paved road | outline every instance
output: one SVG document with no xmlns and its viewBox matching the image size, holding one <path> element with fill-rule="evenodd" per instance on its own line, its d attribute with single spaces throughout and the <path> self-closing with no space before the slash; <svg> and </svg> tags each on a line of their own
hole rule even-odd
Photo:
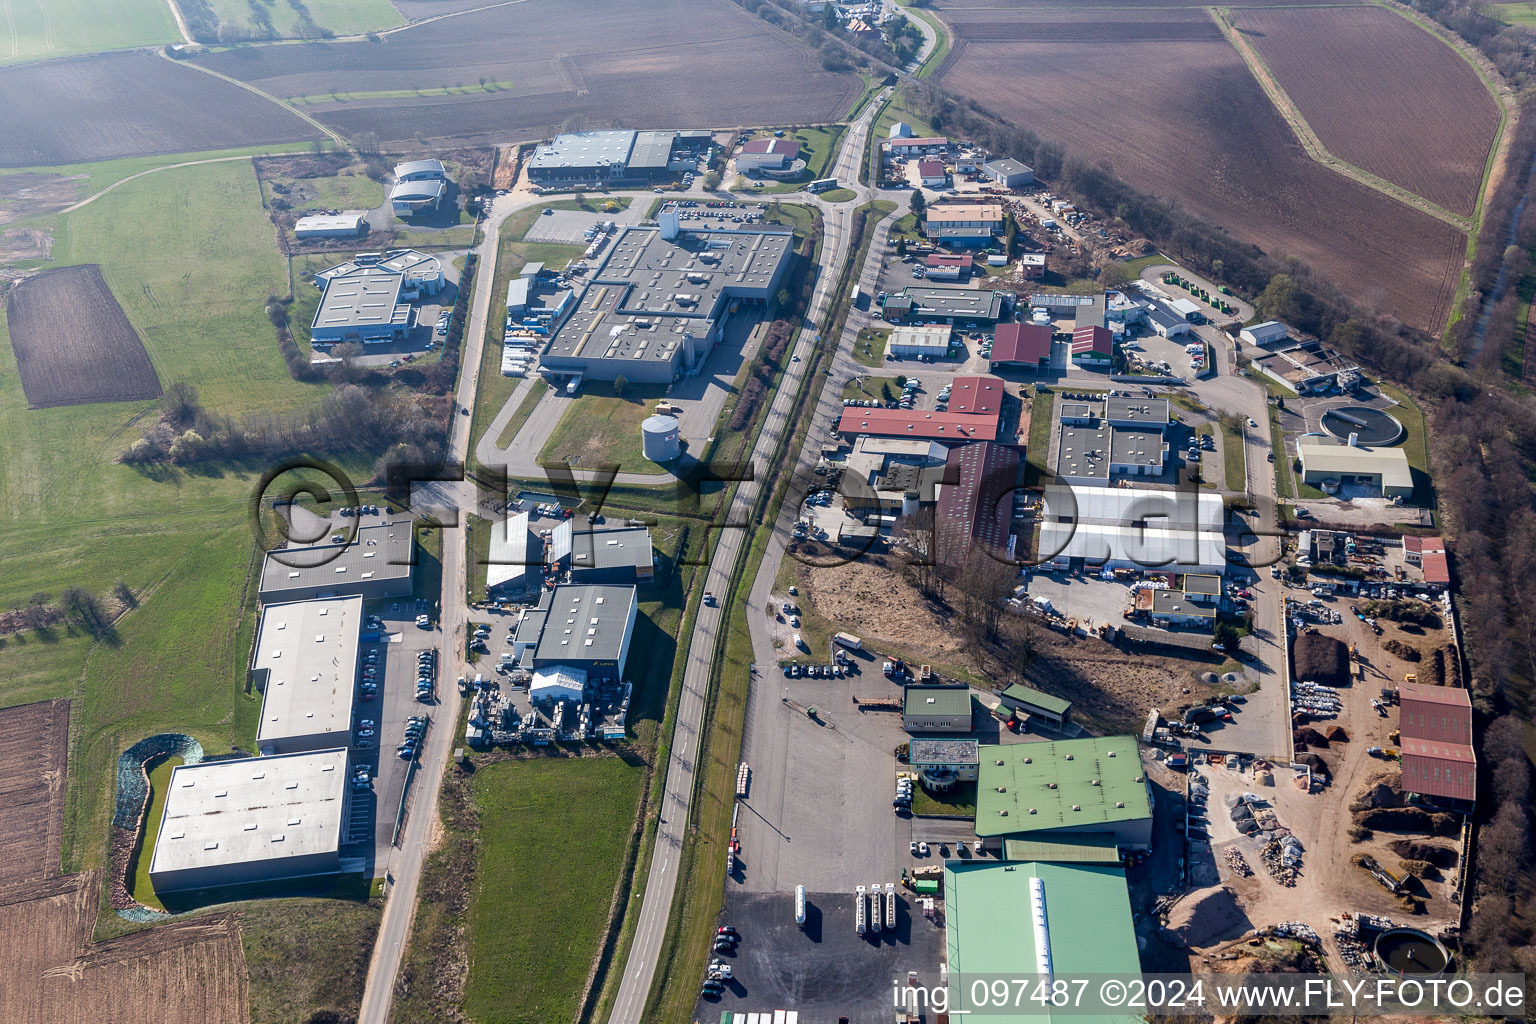
<svg viewBox="0 0 1536 1024">
<path fill-rule="evenodd" d="M 689 819 L 697 750 L 721 610 L 706 606 L 700 608 L 687 655 L 682 693 L 672 743 L 651 865 L 634 939 L 609 1024 L 639 1024 L 650 993 L 674 895 L 682 839 Z M 795 400 L 818 337 L 815 326 L 826 320 L 831 292 L 848 254 L 847 203 L 825 214 L 822 270 L 784 379 L 770 407 L 751 456 L 760 478 L 792 418 Z M 873 101 L 845 135 L 832 176 L 854 182 L 874 114 L 881 104 Z M 727 593 L 746 530 L 723 530 L 706 578 L 705 589 L 717 594 Z M 762 487 L 757 480 L 741 483 L 730 506 L 727 522 L 744 522 Z"/>
<path fill-rule="evenodd" d="M 389 1017 L 399 965 L 409 940 L 423 861 L 437 815 L 436 806 L 445 769 L 454 743 L 461 699 L 452 681 L 469 668 L 465 662 L 467 572 L 464 539 L 461 529 L 445 530 L 443 547 L 442 644 L 439 659 L 440 706 L 432 713 L 437 727 L 430 729 L 413 786 L 415 790 L 399 846 L 383 865 L 387 872 L 386 900 L 359 1014 L 362 1024 L 385 1024 Z M 496 262 L 500 223 L 514 208 L 495 210 L 487 220 L 478 258 L 475 300 L 465 334 L 463 358 L 456 396 L 460 407 L 473 407 Z M 467 452 L 470 417 L 454 414 L 450 450 L 453 458 L 462 462 Z M 456 508 L 473 508 L 473 495 L 460 493 L 455 500 Z"/>
</svg>

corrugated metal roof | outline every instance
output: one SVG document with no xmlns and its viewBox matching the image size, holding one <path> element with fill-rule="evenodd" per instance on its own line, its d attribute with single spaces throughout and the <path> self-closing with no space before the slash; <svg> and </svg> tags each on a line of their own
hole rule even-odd
<svg viewBox="0 0 1536 1024">
<path fill-rule="evenodd" d="M 1072 841 L 1030 840 L 1008 839 L 1004 841 L 1004 854 L 1007 861 L 1091 864 L 1119 864 L 1119 851 L 1113 835 L 1106 833 L 1075 834 Z"/>
<path fill-rule="evenodd" d="M 1029 976 L 1038 971 L 1035 932 L 1030 926 L 1031 884 L 1037 877 L 1043 884 L 1050 959 L 1053 972 L 1133 975 L 1141 971 L 1124 872 L 1119 866 L 1051 863 L 973 864 L 949 861 L 944 877 L 946 938 L 952 1020 L 956 1011 L 976 1011 L 969 981 L 977 976 Z M 989 1024 L 1042 1024 L 1052 1019 L 1038 1001 L 1023 1001 L 1029 1011 L 1001 1013 L 990 1007 L 984 1013 Z M 1088 1017 L 1063 1017 L 1073 1021 L 1132 1021 L 1134 1016 Z"/>
<path fill-rule="evenodd" d="M 1140 820 L 1152 816 L 1151 802 L 1134 737 L 1118 736 L 1052 742 L 983 747 L 979 772 L 976 823 L 977 836 L 990 836 Z"/>
<path fill-rule="evenodd" d="M 1012 684 L 1002 692 L 1002 696 L 1054 714 L 1065 715 L 1072 706 L 1069 701 L 1020 684 Z"/>
</svg>

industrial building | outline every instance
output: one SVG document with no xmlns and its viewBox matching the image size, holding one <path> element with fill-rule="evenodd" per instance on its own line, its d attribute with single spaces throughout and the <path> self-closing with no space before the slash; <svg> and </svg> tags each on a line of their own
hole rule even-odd
<svg viewBox="0 0 1536 1024">
<path fill-rule="evenodd" d="M 339 873 L 340 841 L 348 803 L 347 749 L 337 748 L 268 757 L 213 761 L 177 766 L 171 773 L 149 871 L 153 889 L 161 893 Z"/>
<path fill-rule="evenodd" d="M 1406 454 L 1401 447 L 1368 447 L 1349 444 L 1325 435 L 1308 434 L 1297 440 L 1297 453 L 1302 465 L 1303 482 L 1329 493 L 1352 489 L 1366 491 L 1372 496 L 1387 498 L 1409 499 L 1414 489 L 1412 470 Z"/>
<path fill-rule="evenodd" d="M 939 489 L 935 514 L 936 553 L 939 564 L 953 568 L 962 566 L 975 548 L 983 547 L 996 556 L 1012 556 L 1014 547 L 1012 533 L 1013 507 L 1018 488 L 1021 459 L 1018 449 L 990 442 L 959 445 L 949 451 L 946 465 L 945 482 Z"/>
<path fill-rule="evenodd" d="M 441 161 L 431 158 L 404 162 L 394 167 L 393 174 L 397 182 L 427 181 L 446 180 L 446 168 Z"/>
<path fill-rule="evenodd" d="M 264 696 L 255 743 L 263 755 L 292 753 L 349 745 L 363 615 L 363 600 L 358 596 L 268 605 L 262 611 L 253 648 L 250 671 L 253 688 Z"/>
<path fill-rule="evenodd" d="M 1107 293 L 1099 292 L 1090 294 L 1031 293 L 1028 304 L 1036 313 L 1035 323 L 1041 323 L 1041 315 L 1060 332 L 1074 335 L 1078 329 L 1086 327 L 1104 327 L 1107 322 Z"/>
<path fill-rule="evenodd" d="M 354 238 L 366 234 L 368 230 L 368 223 L 364 214 L 360 212 L 346 212 L 334 215 L 314 215 L 302 217 L 295 222 L 294 229 L 295 236 L 299 241 L 320 238 Z"/>
<path fill-rule="evenodd" d="M 1028 721 L 1038 718 L 1057 731 L 1070 722 L 1071 702 L 1036 689 L 1019 684 L 1012 684 L 1000 693 L 1001 704 L 1014 712 L 1028 716 Z"/>
<path fill-rule="evenodd" d="M 554 334 L 540 359 L 546 373 L 610 381 L 621 376 L 634 383 L 668 383 L 700 368 L 723 333 L 725 320 L 747 302 L 764 308 L 773 301 L 791 258 L 792 233 L 786 230 L 715 230 L 695 232 L 682 230 L 677 210 L 661 212 L 659 228 L 625 227 L 587 277 L 571 313 Z"/>
<path fill-rule="evenodd" d="M 905 359 L 918 359 L 922 358 L 937 359 L 944 358 L 948 355 L 953 328 L 947 324 L 927 326 L 905 326 L 893 328 L 887 340 L 887 352 Z"/>
<path fill-rule="evenodd" d="M 965 281 L 971 278 L 974 258 L 967 254 L 952 255 L 948 254 L 934 253 L 927 256 L 924 262 L 926 277 L 931 280 L 956 281 Z"/>
<path fill-rule="evenodd" d="M 366 526 L 359 526 L 347 544 L 341 546 L 326 539 L 313 544 L 275 548 L 265 553 L 258 597 L 266 604 L 354 594 L 370 600 L 410 595 L 415 557 L 413 522 L 407 515 Z"/>
<path fill-rule="evenodd" d="M 1096 401 L 1067 401 L 1058 406 L 1057 476 L 1065 482 L 1094 486 L 1108 486 L 1112 478 L 1132 476 L 1160 476 L 1164 470 L 1168 452 L 1165 433 L 1169 420 L 1169 402 L 1165 399 L 1108 398 L 1102 404 Z"/>
<path fill-rule="evenodd" d="M 637 599 L 635 586 L 560 584 L 545 590 L 537 607 L 523 610 L 514 629 L 514 663 L 535 673 L 535 687 L 540 685 L 540 673 L 550 676 L 563 671 L 567 679 L 577 677 L 584 681 L 621 680 L 637 615 Z"/>
<path fill-rule="evenodd" d="M 990 244 L 992 238 L 1004 231 L 1006 216 L 1001 205 L 996 203 L 945 203 L 928 206 L 924 215 L 924 234 L 932 241 L 952 246 L 982 246 Z"/>
<path fill-rule="evenodd" d="M 492 521 L 487 560 L 486 593 L 493 599 L 508 599 L 524 597 L 538 592 L 543 583 L 543 569 L 542 540 L 530 530 L 529 513 L 521 512 Z"/>
<path fill-rule="evenodd" d="M 1085 325 L 1074 328 L 1071 351 L 1074 364 L 1081 365 L 1085 363 L 1093 364 L 1097 369 L 1108 369 L 1113 360 L 1113 334 L 1107 327 L 1096 325 Z"/>
<path fill-rule="evenodd" d="M 972 720 L 972 705 L 969 687 L 963 684 L 953 685 L 949 684 L 939 685 L 918 684 L 905 687 L 903 699 L 902 728 L 910 734 L 941 733 L 970 734 Z"/>
<path fill-rule="evenodd" d="M 923 321 L 937 321 L 952 324 L 958 322 L 995 324 L 1007 311 L 1007 293 L 994 289 L 925 287 L 909 286 L 901 291 L 888 295 L 882 304 L 882 316 L 894 324 L 908 318 Z"/>
<path fill-rule="evenodd" d="M 1214 632 L 1218 609 L 1214 603 L 1195 600 L 1180 591 L 1169 589 L 1144 589 L 1135 592 L 1135 611 L 1138 616 L 1143 616 L 1157 626 L 1165 628 L 1188 629 L 1209 633 Z"/>
<path fill-rule="evenodd" d="M 949 1019 L 984 1019 L 997 1024 L 1049 1024 L 1053 1019 L 1090 1024 L 1134 1024 L 1142 1018 L 1131 1013 L 1095 1015 L 1082 1010 L 1053 1013 L 1049 1005 L 1025 997 L 1016 1010 L 1000 1009 L 997 1002 L 978 1002 L 975 980 L 1047 978 L 1085 977 L 1092 975 L 1138 978 L 1141 974 L 1138 947 L 1124 870 L 1116 863 L 1022 861 L 1014 863 L 972 862 L 946 859 L 944 873 L 946 957 Z"/>
<path fill-rule="evenodd" d="M 999 441 L 1000 415 L 976 415 L 918 410 L 849 407 L 843 410 L 836 432 L 849 443 L 861 436 L 936 441 L 948 446 L 980 441 Z"/>
<path fill-rule="evenodd" d="M 844 506 L 851 512 L 895 517 L 915 513 L 924 501 L 930 501 L 942 476 L 948 450 L 940 443 L 926 440 L 867 437 L 858 437 L 844 462 Z"/>
<path fill-rule="evenodd" d="M 385 252 L 357 254 L 352 260 L 316 274 L 315 284 L 325 292 L 313 318 L 310 330 L 312 341 L 318 344 L 389 342 L 403 340 L 416 324 L 411 302 L 438 293 L 445 282 L 440 259 L 412 250 L 393 250 Z"/>
<path fill-rule="evenodd" d="M 1448 563 L 1448 551 L 1442 537 L 1405 536 L 1403 542 L 1405 564 L 1419 567 L 1425 585 L 1432 589 L 1441 590 L 1449 586 L 1451 582 Z"/>
<path fill-rule="evenodd" d="M 1220 494 L 1186 491 L 1159 491 L 1126 487 L 1057 485 L 1046 486 L 1038 552 L 1040 560 L 1060 567 L 1123 569 L 1152 572 L 1173 570 L 1197 575 L 1223 575 L 1227 572 L 1226 545 L 1223 529 L 1224 505 Z"/>
<path fill-rule="evenodd" d="M 1076 842 L 1087 837 L 1105 837 L 1123 850 L 1146 849 L 1151 845 L 1153 816 L 1151 791 L 1140 761 L 1136 738 L 1128 735 L 981 747 L 975 833 L 982 838 L 1006 836 L 1031 840 Z"/>
<path fill-rule="evenodd" d="M 572 520 L 566 519 L 551 530 L 547 561 L 552 572 L 568 578 L 571 583 L 633 586 L 654 580 L 654 553 L 649 531 L 644 525 L 607 527 L 594 527 L 578 532 Z"/>
<path fill-rule="evenodd" d="M 905 160 L 928 155 L 942 155 L 949 149 L 949 140 L 944 137 L 919 137 L 903 136 L 890 138 L 885 144 L 890 157 L 899 160 Z"/>
<path fill-rule="evenodd" d="M 1459 805 L 1470 806 L 1476 796 L 1476 755 L 1473 746 L 1472 712 L 1469 691 L 1458 687 L 1403 683 L 1398 688 L 1403 790 Z"/>
<path fill-rule="evenodd" d="M 527 166 L 530 181 L 540 185 L 557 185 L 643 183 L 673 179 L 685 171 L 695 169 L 699 158 L 713 146 L 713 135 L 703 130 L 661 131 L 595 130 L 562 134 L 537 147 Z"/>
<path fill-rule="evenodd" d="M 1363 378 L 1358 366 L 1345 360 L 1315 340 L 1275 349 L 1254 360 L 1253 364 L 1270 377 L 1301 396 L 1327 393 L 1336 389 L 1347 391 L 1360 385 Z"/>
<path fill-rule="evenodd" d="M 948 177 L 943 161 L 929 159 L 918 160 L 917 171 L 921 184 L 926 187 L 941 187 L 946 184 Z"/>
<path fill-rule="evenodd" d="M 736 159 L 737 170 L 743 174 L 756 175 L 762 172 L 784 172 L 793 170 L 799 155 L 800 144 L 792 139 L 774 138 L 763 138 L 749 141 L 743 145 Z"/>
<path fill-rule="evenodd" d="M 1284 323 L 1271 320 L 1243 328 L 1239 334 L 1239 338 L 1246 343 L 1260 346 L 1272 344 L 1286 340 L 1289 336 L 1289 329 Z"/>
<path fill-rule="evenodd" d="M 990 415 L 1000 414 L 1006 399 L 1006 383 L 999 378 L 983 375 L 954 376 L 950 382 L 951 392 L 948 411 L 959 414 Z"/>
<path fill-rule="evenodd" d="M 1049 368 L 1053 333 L 1052 328 L 1047 324 L 1010 323 L 998 325 L 989 359 L 991 369 L 1027 369 L 1037 371 Z"/>
<path fill-rule="evenodd" d="M 932 790 L 943 791 L 958 783 L 976 781 L 979 761 L 979 742 L 974 739 L 946 739 L 914 738 L 909 744 L 908 764 L 921 776 L 922 785 Z"/>
<path fill-rule="evenodd" d="M 1034 173 L 1031 167 L 1011 158 L 1003 158 L 983 163 L 981 171 L 989 179 L 1007 188 L 1015 188 L 1034 183 Z"/>
<path fill-rule="evenodd" d="M 389 198 L 395 215 L 403 218 L 407 218 L 433 212 L 439 209 L 447 193 L 447 182 L 442 180 L 413 180 L 398 183 L 391 188 Z"/>
</svg>

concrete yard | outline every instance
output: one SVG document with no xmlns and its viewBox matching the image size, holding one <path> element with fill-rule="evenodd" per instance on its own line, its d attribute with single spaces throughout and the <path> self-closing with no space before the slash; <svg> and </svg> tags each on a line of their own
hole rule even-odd
<svg viewBox="0 0 1536 1024">
<path fill-rule="evenodd" d="M 585 232 L 598 224 L 611 222 L 618 226 L 636 225 L 641 222 L 648 204 L 642 199 L 636 199 L 626 209 L 612 213 L 600 212 L 593 213 L 577 210 L 554 210 L 548 214 L 538 216 L 530 226 L 525 236 L 525 241 L 565 244 L 586 245 Z"/>
</svg>

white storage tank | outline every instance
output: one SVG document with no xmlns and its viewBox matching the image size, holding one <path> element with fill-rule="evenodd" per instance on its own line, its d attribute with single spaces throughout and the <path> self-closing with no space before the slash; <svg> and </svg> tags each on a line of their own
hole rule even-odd
<svg viewBox="0 0 1536 1024">
<path fill-rule="evenodd" d="M 681 456 L 680 424 L 676 416 L 656 414 L 644 420 L 641 426 L 643 454 L 648 460 L 659 463 L 672 462 Z"/>
</svg>

